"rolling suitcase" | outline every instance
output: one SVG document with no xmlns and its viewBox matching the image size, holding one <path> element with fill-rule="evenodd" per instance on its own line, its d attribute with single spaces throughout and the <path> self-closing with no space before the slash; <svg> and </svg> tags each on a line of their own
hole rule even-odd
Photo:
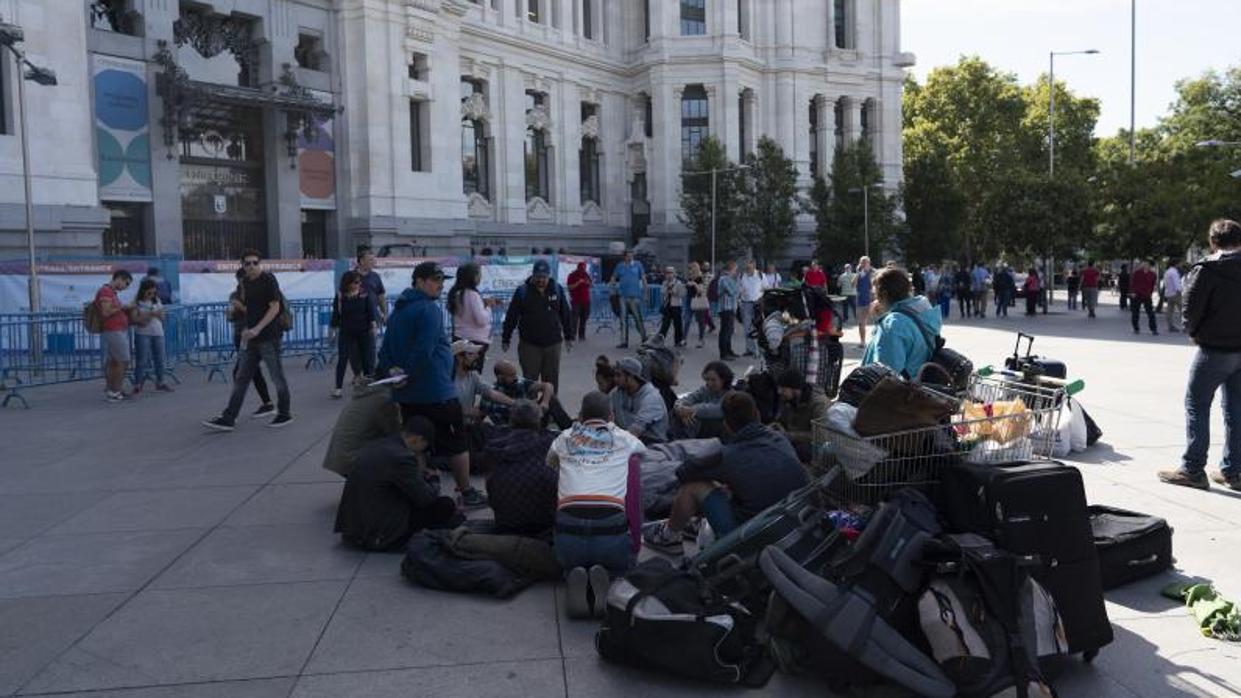
<svg viewBox="0 0 1241 698">
<path fill-rule="evenodd" d="M 1135 512 L 1101 506 L 1090 506 L 1089 512 L 1094 541 L 1098 555 L 1103 589 L 1112 589 L 1159 573 L 1170 568 L 1174 561 L 1172 554 L 1172 530 L 1164 519 Z"/>
<path fill-rule="evenodd" d="M 1030 378 L 1044 376 L 1063 380 L 1067 378 L 1067 368 L 1064 362 L 1057 360 L 1032 354 L 1032 344 L 1035 337 L 1019 332 L 1013 354 L 1005 359 L 1005 368 L 1009 370 L 1023 373 Z M 1024 357 L 1020 355 L 1020 344 L 1024 339 L 1027 343 Z"/>
<path fill-rule="evenodd" d="M 1100 569 L 1080 472 L 1063 464 L 1048 461 L 1003 467 L 958 463 L 942 470 L 939 495 L 941 508 L 952 532 L 974 532 L 992 539 L 999 548 L 1016 554 L 1038 556 L 1042 564 L 1031 573 L 1054 597 L 1062 614 L 1070 653 L 1084 653 L 1087 661 L 1114 638 L 1106 613 Z"/>
</svg>

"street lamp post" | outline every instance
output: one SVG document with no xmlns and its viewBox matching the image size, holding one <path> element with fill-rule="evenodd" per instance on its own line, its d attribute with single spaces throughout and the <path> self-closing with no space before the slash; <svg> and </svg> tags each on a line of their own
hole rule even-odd
<svg viewBox="0 0 1241 698">
<path fill-rule="evenodd" d="M 1076 51 L 1060 52 L 1053 51 L 1049 53 L 1049 176 L 1054 177 L 1055 171 L 1055 93 L 1054 62 L 1055 56 L 1082 55 L 1095 55 L 1101 51 L 1094 49 Z"/>
<path fill-rule="evenodd" d="M 710 170 L 682 172 L 682 177 L 711 174 L 711 268 L 713 273 L 717 271 L 716 258 L 716 237 L 717 229 L 716 225 L 717 213 L 717 177 L 719 173 L 726 173 L 750 169 L 750 165 L 738 165 L 733 167 L 723 168 L 714 168 Z"/>
<path fill-rule="evenodd" d="M 878 183 L 873 183 L 865 186 L 851 188 L 847 191 L 851 194 L 861 193 L 863 198 L 864 214 L 864 254 L 868 257 L 870 256 L 869 239 L 869 215 L 868 192 L 873 187 L 882 189 L 882 185 Z"/>
<path fill-rule="evenodd" d="M 22 160 L 25 218 L 28 249 L 29 312 L 38 312 L 41 306 L 36 257 L 32 184 L 24 84 L 27 79 L 44 86 L 53 86 L 57 84 L 55 73 L 51 70 L 33 65 L 16 45 L 24 40 L 24 32 L 20 26 L 0 22 L 0 49 L 8 49 L 13 55 L 16 68 L 17 84 L 17 113 Z"/>
</svg>

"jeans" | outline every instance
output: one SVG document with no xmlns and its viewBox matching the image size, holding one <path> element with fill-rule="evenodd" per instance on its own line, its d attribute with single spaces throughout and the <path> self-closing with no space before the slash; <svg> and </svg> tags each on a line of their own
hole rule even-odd
<svg viewBox="0 0 1241 698">
<path fill-rule="evenodd" d="M 584 518 L 559 510 L 555 516 L 554 551 L 557 561 L 566 572 L 576 567 L 589 567 L 596 564 L 603 566 L 613 575 L 622 575 L 631 568 L 635 560 L 632 550 L 632 541 L 625 512 L 618 510 L 616 514 L 600 518 Z M 618 531 L 623 526 L 626 532 L 591 533 L 593 531 Z"/>
<path fill-rule="evenodd" d="M 1066 308 L 1069 310 L 1076 310 L 1078 307 L 1078 290 L 1071 290 L 1067 292 L 1067 303 Z"/>
<path fill-rule="evenodd" d="M 1140 317 L 1142 308 L 1145 308 L 1148 318 L 1149 329 L 1153 333 L 1157 333 L 1157 322 L 1151 296 L 1142 297 L 1134 296 L 1130 298 L 1131 306 L 1131 312 L 1132 326 L 1135 332 L 1140 332 Z"/>
<path fill-rule="evenodd" d="M 674 330 L 674 342 L 676 346 L 680 346 L 684 341 L 684 328 L 682 322 L 682 308 L 678 306 L 668 306 L 663 309 L 662 316 L 662 320 L 658 334 L 666 339 L 669 328 Z"/>
<path fill-rule="evenodd" d="M 266 366 L 269 375 L 275 384 L 277 393 L 277 414 L 283 416 L 290 416 L 290 394 L 280 359 L 280 339 L 261 341 L 252 339 L 240 353 L 239 362 L 229 402 L 222 416 L 230 422 L 235 421 L 239 412 L 250 384 L 259 370 L 260 363 Z"/>
<path fill-rule="evenodd" d="M 642 301 L 640 298 L 633 298 L 627 297 L 622 299 L 622 343 L 628 344 L 629 340 L 629 320 L 632 318 L 640 334 L 643 344 L 647 339 L 647 334 L 641 307 Z"/>
<path fill-rule="evenodd" d="M 591 306 L 589 302 L 573 304 L 572 309 L 577 329 L 578 340 L 583 342 L 586 338 L 586 333 L 587 323 L 589 319 Z"/>
<path fill-rule="evenodd" d="M 1199 348 L 1192 364 L 1185 397 L 1187 448 L 1182 459 L 1182 469 L 1190 475 L 1198 476 L 1205 470 L 1210 442 L 1210 413 L 1216 392 L 1222 385 L 1224 418 L 1226 432 L 1221 469 L 1228 479 L 1241 478 L 1241 464 L 1233 464 L 1232 454 L 1241 454 L 1241 361 L 1241 352 L 1228 352 Z"/>
<path fill-rule="evenodd" d="M 995 309 L 994 313 L 995 317 L 1007 317 L 1008 315 L 1009 300 L 1006 293 L 1001 292 L 995 294 Z"/>
<path fill-rule="evenodd" d="M 718 345 L 721 359 L 734 355 L 732 347 L 732 336 L 735 323 L 735 311 L 729 310 L 720 310 L 720 325 L 719 330 Z"/>
<path fill-rule="evenodd" d="M 939 304 L 942 316 L 944 319 L 948 319 L 950 315 L 952 298 L 950 294 L 946 293 L 941 293 L 939 296 Z"/>
<path fill-rule="evenodd" d="M 149 358 L 152 364 L 156 385 L 163 385 L 165 381 L 165 339 L 163 335 L 155 336 L 134 333 L 135 356 L 133 385 L 141 388 L 146 376 L 146 365 Z"/>
<path fill-rule="evenodd" d="M 335 386 L 338 390 L 342 385 L 347 364 L 351 368 L 355 377 L 370 376 L 374 373 L 375 341 L 374 335 L 367 331 L 360 333 L 350 333 L 341 331 L 338 337 L 338 354 L 335 375 Z"/>
<path fill-rule="evenodd" d="M 751 301 L 741 301 L 740 306 L 741 330 L 745 341 L 745 350 L 747 354 L 758 354 L 758 347 L 756 337 L 752 336 L 752 332 L 755 316 L 755 309 L 756 303 Z"/>
</svg>

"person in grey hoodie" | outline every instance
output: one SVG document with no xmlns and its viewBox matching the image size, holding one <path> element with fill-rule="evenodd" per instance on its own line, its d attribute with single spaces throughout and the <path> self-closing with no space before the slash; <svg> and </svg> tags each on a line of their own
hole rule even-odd
<svg viewBox="0 0 1241 698">
<path fill-rule="evenodd" d="M 1194 265 L 1184 280 L 1183 299 L 1183 322 L 1185 332 L 1198 347 L 1190 372 L 1185 398 L 1187 445 L 1180 468 L 1158 473 L 1159 480 L 1169 484 L 1208 490 L 1212 482 L 1241 492 L 1241 429 L 1237 426 L 1241 417 L 1241 224 L 1235 221 L 1222 219 L 1212 223 L 1209 230 L 1210 256 Z M 1222 385 L 1224 389 L 1223 405 L 1226 435 L 1221 468 L 1209 474 L 1205 471 L 1210 441 L 1210 413 L 1215 394 Z"/>
<path fill-rule="evenodd" d="M 734 374 L 730 367 L 722 361 L 712 361 L 705 366 L 702 373 L 704 384 L 692 392 L 678 399 L 673 407 L 670 434 L 674 439 L 691 438 L 706 438 L 720 435 L 722 428 L 723 411 L 721 405 L 723 397 L 733 386 Z"/>
<path fill-rule="evenodd" d="M 612 392 L 611 397 L 615 423 L 646 443 L 666 442 L 668 433 L 668 415 L 667 408 L 657 388 L 651 384 L 645 375 L 641 364 L 636 358 L 626 357 L 615 363 L 617 386 Z"/>
</svg>

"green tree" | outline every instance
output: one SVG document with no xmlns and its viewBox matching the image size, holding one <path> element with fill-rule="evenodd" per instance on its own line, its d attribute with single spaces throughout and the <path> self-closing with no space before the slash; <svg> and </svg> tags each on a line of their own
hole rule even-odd
<svg viewBox="0 0 1241 698">
<path fill-rule="evenodd" d="M 712 177 L 709 171 L 716 170 L 715 214 L 716 218 L 715 237 L 717 254 L 721 257 L 731 256 L 743 250 L 745 243 L 741 236 L 740 213 L 741 200 L 740 193 L 741 180 L 733 169 L 735 165 L 728 158 L 721 141 L 709 135 L 701 143 L 698 150 L 685 165 L 682 185 L 679 220 L 691 231 L 691 251 L 693 258 L 710 258 L 712 233 Z"/>
<path fill-rule="evenodd" d="M 864 199 L 869 206 L 869 238 L 871 255 L 879 255 L 893 248 L 895 241 L 897 200 L 874 185 L 882 183 L 882 174 L 869 141 L 861 139 L 836 150 L 829 180 L 817 179 L 804 209 L 815 216 L 818 245 L 817 257 L 826 262 L 851 262 L 866 253 L 866 228 L 867 218 Z M 866 198 L 861 193 L 863 185 L 870 187 Z"/>
<path fill-rule="evenodd" d="M 786 157 L 781 147 L 773 140 L 765 136 L 758 141 L 756 152 L 745 155 L 745 163 L 749 168 L 742 174 L 740 195 L 741 209 L 738 221 L 739 241 L 761 262 L 779 257 L 795 232 L 798 196 L 796 184 L 798 172 L 792 160 Z"/>
<path fill-rule="evenodd" d="M 946 152 L 941 149 L 936 151 L 925 150 L 915 155 L 906 150 L 901 196 L 907 223 L 899 229 L 898 245 L 909 264 L 935 264 L 957 256 L 962 247 L 962 229 L 965 213 L 966 199 L 955 184 Z"/>
</svg>

